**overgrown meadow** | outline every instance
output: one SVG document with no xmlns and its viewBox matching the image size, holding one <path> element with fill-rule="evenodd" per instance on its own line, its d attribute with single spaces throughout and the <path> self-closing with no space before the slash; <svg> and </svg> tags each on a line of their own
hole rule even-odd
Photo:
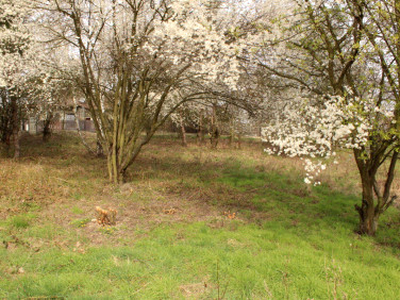
<svg viewBox="0 0 400 300">
<path fill-rule="evenodd" d="M 321 175 L 322 186 L 312 187 L 304 184 L 301 160 L 265 155 L 261 141 L 247 139 L 238 150 L 223 140 L 218 150 L 210 150 L 208 144 L 200 145 L 191 139 L 188 147 L 180 146 L 179 140 L 169 135 L 159 135 L 145 148 L 132 168 L 127 183 L 116 186 L 108 183 L 105 160 L 89 156 L 74 133 L 58 133 L 46 144 L 37 136 L 24 136 L 22 143 L 22 157 L 18 162 L 1 156 L 0 165 L 0 298 L 11 299 L 252 299 L 398 299 L 400 283 L 400 213 L 396 205 L 384 214 L 376 237 L 364 237 L 354 233 L 359 220 L 354 205 L 360 201 L 359 177 L 350 152 L 341 152 L 338 165 L 333 165 Z M 117 225 L 101 226 L 96 221 L 96 206 L 117 209 Z M 398 178 L 394 189 L 400 189 Z"/>
</svg>

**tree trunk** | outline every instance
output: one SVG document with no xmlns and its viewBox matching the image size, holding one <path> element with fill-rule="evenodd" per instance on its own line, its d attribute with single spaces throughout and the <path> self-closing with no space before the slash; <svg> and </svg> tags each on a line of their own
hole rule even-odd
<svg viewBox="0 0 400 300">
<path fill-rule="evenodd" d="M 354 206 L 359 214 L 360 220 L 358 233 L 368 235 L 372 236 L 375 235 L 376 231 L 378 227 L 378 223 L 380 215 L 380 212 L 375 209 L 374 201 L 373 196 L 373 186 L 370 180 L 366 178 L 362 180 L 363 187 L 362 200 L 361 208 L 359 205 Z"/>
<path fill-rule="evenodd" d="M 197 140 L 198 144 L 202 144 L 204 141 L 204 134 L 203 117 L 203 112 L 200 112 L 199 123 L 197 136 Z"/>
<path fill-rule="evenodd" d="M 14 141 L 14 159 L 18 159 L 20 156 L 20 130 L 16 129 L 14 129 L 13 137 Z"/>
<path fill-rule="evenodd" d="M 183 120 L 181 118 L 180 123 L 180 131 L 181 131 L 180 133 L 182 146 L 186 147 L 187 145 L 186 132 Z"/>
<path fill-rule="evenodd" d="M 65 121 L 66 115 L 65 111 L 63 111 L 63 115 L 61 125 L 61 130 L 65 130 Z"/>
<path fill-rule="evenodd" d="M 236 138 L 235 129 L 235 122 L 233 117 L 231 117 L 230 120 L 230 128 L 229 145 L 230 147 L 234 147 L 234 143 Z"/>
<path fill-rule="evenodd" d="M 47 143 L 51 136 L 51 122 L 53 117 L 52 114 L 48 114 L 44 122 L 43 133 L 43 141 Z"/>
<path fill-rule="evenodd" d="M 212 149 L 216 149 L 218 145 L 219 139 L 219 131 L 217 127 L 216 127 L 212 130 L 211 134 L 211 137 L 210 142 L 211 140 L 211 145 Z"/>
<path fill-rule="evenodd" d="M 14 148 L 14 159 L 18 159 L 20 156 L 20 124 L 18 106 L 17 99 L 13 96 L 11 100 L 12 110 L 12 122 L 11 120 L 12 128 L 12 132 Z"/>
<path fill-rule="evenodd" d="M 96 147 L 96 156 L 99 157 L 104 157 L 104 151 L 103 146 L 99 138 L 97 138 Z"/>
<path fill-rule="evenodd" d="M 10 151 L 12 138 L 12 131 L 10 128 L 9 124 L 6 124 L 6 125 L 2 130 L 1 142 L 5 145 L 5 153 L 7 157 L 10 155 Z"/>
<path fill-rule="evenodd" d="M 354 155 L 357 165 L 361 179 L 362 187 L 362 201 L 361 206 L 355 204 L 355 208 L 359 215 L 360 219 L 359 227 L 358 232 L 361 234 L 371 235 L 371 236 L 375 234 L 378 224 L 378 222 L 380 211 L 375 209 L 374 192 L 374 185 L 377 168 L 371 168 L 371 161 L 368 159 L 362 158 L 361 154 L 361 150 L 354 149 Z"/>
<path fill-rule="evenodd" d="M 118 164 L 118 160 L 117 155 L 112 149 L 108 154 L 107 156 L 108 164 L 109 178 L 112 183 L 117 184 L 121 182 L 122 176 L 120 168 Z"/>
<path fill-rule="evenodd" d="M 378 227 L 379 215 L 374 215 L 374 213 L 369 212 L 364 218 L 360 219 L 359 232 L 361 234 L 365 235 L 374 236 L 376 233 Z M 366 210 L 370 210 L 370 207 L 367 207 Z"/>
<path fill-rule="evenodd" d="M 362 186 L 362 201 L 361 206 L 355 204 L 355 206 L 360 218 L 359 228 L 358 233 L 372 236 L 376 233 L 380 216 L 391 206 L 397 197 L 396 195 L 390 195 L 391 188 L 395 175 L 395 169 L 398 159 L 399 154 L 395 149 L 389 150 L 389 154 L 392 150 L 392 155 L 384 184 L 380 186 L 376 178 L 378 173 L 378 169 L 382 164 L 382 158 L 385 152 L 379 152 L 380 148 L 376 149 L 372 147 L 368 158 L 362 158 L 363 151 L 355 149 L 354 154 L 361 178 Z"/>
<path fill-rule="evenodd" d="M 219 139 L 219 131 L 218 126 L 216 108 L 214 104 L 213 107 L 213 111 L 211 119 L 211 125 L 210 140 L 212 149 L 216 149 L 218 145 Z"/>
<path fill-rule="evenodd" d="M 107 153 L 108 170 L 109 174 L 109 179 L 112 183 L 117 184 L 121 183 L 126 182 L 127 178 L 127 170 L 136 159 L 141 150 L 142 146 L 146 143 L 143 143 L 137 147 L 132 151 L 132 157 L 128 164 L 124 164 L 119 162 L 121 161 L 117 158 L 120 154 L 121 153 L 114 154 L 112 150 Z M 110 147 L 111 149 L 114 147 Z"/>
<path fill-rule="evenodd" d="M 3 142 L 5 146 L 6 154 L 8 156 L 10 155 L 11 141 L 12 136 L 12 132 L 9 131 L 9 129 L 7 129 L 2 137 L 2 142 Z"/>
<path fill-rule="evenodd" d="M 241 149 L 241 135 L 240 132 L 237 136 L 237 149 Z"/>
</svg>

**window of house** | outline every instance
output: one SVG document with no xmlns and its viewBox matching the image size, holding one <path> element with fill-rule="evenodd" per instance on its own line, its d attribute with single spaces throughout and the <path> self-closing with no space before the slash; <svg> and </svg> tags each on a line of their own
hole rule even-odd
<svg viewBox="0 0 400 300">
<path fill-rule="evenodd" d="M 75 119 L 75 115 L 73 114 L 66 114 L 65 118 L 65 120 L 70 121 L 76 120 Z"/>
</svg>

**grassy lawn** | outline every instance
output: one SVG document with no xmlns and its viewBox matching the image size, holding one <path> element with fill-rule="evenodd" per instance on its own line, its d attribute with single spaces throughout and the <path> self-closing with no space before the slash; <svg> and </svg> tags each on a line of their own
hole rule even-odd
<svg viewBox="0 0 400 300">
<path fill-rule="evenodd" d="M 232 149 L 225 145 L 216 150 L 208 150 L 208 145 L 198 146 L 194 141 L 186 148 L 181 147 L 178 140 L 167 136 L 158 136 L 143 151 L 129 174 L 129 182 L 116 187 L 108 182 L 104 160 L 90 156 L 81 145 L 74 133 L 55 135 L 49 143 L 43 144 L 39 137 L 24 137 L 22 158 L 17 162 L 0 157 L 0 299 L 42 298 L 93 299 L 398 299 L 400 287 L 400 210 L 394 206 L 383 216 L 377 237 L 362 237 L 354 233 L 359 219 L 353 205 L 359 202 L 358 176 L 350 153 L 340 153 L 340 163 L 321 175 L 322 186 L 310 187 L 303 184 L 300 160 L 267 156 L 258 141 L 246 141 L 241 149 Z M 103 227 L 95 222 L 95 206 L 118 209 L 117 225 Z M 399 178 L 394 187 L 400 189 Z"/>
</svg>

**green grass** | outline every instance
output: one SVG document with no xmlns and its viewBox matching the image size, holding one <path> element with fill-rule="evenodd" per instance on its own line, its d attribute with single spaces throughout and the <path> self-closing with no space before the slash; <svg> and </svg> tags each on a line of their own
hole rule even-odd
<svg viewBox="0 0 400 300">
<path fill-rule="evenodd" d="M 342 178 L 342 173 L 352 174 L 347 170 L 339 170 L 321 186 L 313 188 L 304 185 L 298 161 L 264 156 L 256 141 L 245 143 L 242 150 L 232 150 L 226 147 L 211 151 L 205 146 L 180 147 L 179 142 L 167 137 L 157 138 L 142 153 L 130 175 L 130 182 L 116 187 L 108 183 L 102 160 L 91 158 L 85 154 L 74 135 L 57 135 L 47 146 L 32 137 L 26 141 L 25 147 L 33 147 L 18 163 L 2 159 L 4 180 L 0 189 L 0 198 L 5 207 L 0 210 L 0 239 L 5 247 L 0 247 L 0 298 L 15 299 L 38 297 L 63 297 L 72 299 L 397 299 L 400 286 L 400 218 L 398 209 L 392 208 L 383 216 L 377 237 L 363 237 L 354 233 L 358 220 L 353 205 L 359 202 L 357 183 L 352 177 Z M 102 227 L 91 220 L 96 218 L 94 208 L 98 206 L 118 208 L 117 225 Z"/>
<path fill-rule="evenodd" d="M 10 217 L 9 224 L 13 227 L 19 229 L 24 229 L 30 226 L 30 219 L 28 216 L 22 215 L 17 215 L 11 218 Z"/>
</svg>

